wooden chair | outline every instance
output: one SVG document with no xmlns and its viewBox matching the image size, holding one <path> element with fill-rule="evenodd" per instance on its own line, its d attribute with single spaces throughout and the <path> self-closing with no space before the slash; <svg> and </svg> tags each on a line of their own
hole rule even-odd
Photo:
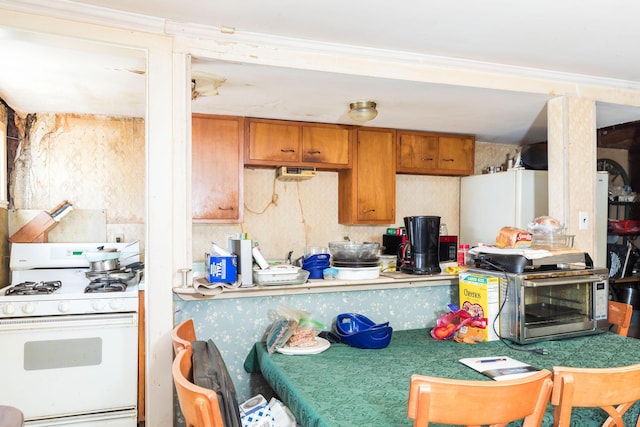
<svg viewBox="0 0 640 427">
<path fill-rule="evenodd" d="M 174 350 L 177 355 L 182 348 L 191 348 L 191 343 L 197 340 L 193 320 L 191 319 L 187 319 L 175 327 L 172 331 L 172 341 Z"/>
<path fill-rule="evenodd" d="M 625 427 L 621 417 L 632 405 L 635 401 L 640 400 L 640 364 L 630 366 L 611 368 L 583 368 L 553 367 L 553 373 L 554 377 L 551 401 L 555 407 L 554 414 L 554 426 L 570 426 L 572 407 L 601 407 L 609 416 L 602 427 L 618 426 Z M 635 426 L 640 427 L 640 418 Z"/>
<path fill-rule="evenodd" d="M 414 427 L 427 427 L 429 422 L 447 424 L 504 426 L 511 421 L 524 419 L 523 427 L 540 426 L 552 390 L 551 371 L 543 370 L 537 373 L 519 379 L 500 381 L 481 381 L 457 380 L 413 374 L 411 378 L 408 407 L 408 417 L 414 420 Z"/>
<path fill-rule="evenodd" d="M 172 367 L 172 374 L 177 393 L 180 408 L 184 416 L 186 427 L 224 427 L 217 394 L 212 390 L 195 385 L 191 380 L 192 374 L 192 349 L 190 345 L 179 350 L 174 360 Z"/>
<path fill-rule="evenodd" d="M 608 322 L 615 326 L 615 331 L 618 335 L 627 336 L 631 322 L 631 318 L 633 313 L 633 306 L 622 302 L 608 301 Z"/>
</svg>

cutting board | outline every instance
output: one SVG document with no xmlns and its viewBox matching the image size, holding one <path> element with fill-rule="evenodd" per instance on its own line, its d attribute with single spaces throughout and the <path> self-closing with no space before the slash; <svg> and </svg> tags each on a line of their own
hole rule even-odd
<svg viewBox="0 0 640 427">
<path fill-rule="evenodd" d="M 62 218 L 59 223 L 48 231 L 47 242 L 52 243 L 58 243 L 63 242 L 68 243 L 107 242 L 106 214 L 106 210 L 74 209 Z M 9 236 L 11 236 L 17 231 L 30 221 L 43 213 L 43 210 L 24 210 L 10 210 L 8 214 Z"/>
</svg>

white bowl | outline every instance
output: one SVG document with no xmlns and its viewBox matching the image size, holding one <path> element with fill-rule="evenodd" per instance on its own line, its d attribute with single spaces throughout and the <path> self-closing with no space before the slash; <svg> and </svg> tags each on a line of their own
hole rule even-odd
<svg viewBox="0 0 640 427">
<path fill-rule="evenodd" d="M 375 279 L 379 277 L 380 267 L 376 266 L 377 267 L 361 267 L 357 268 L 335 267 L 338 271 L 336 278 L 338 280 L 362 280 Z"/>
</svg>

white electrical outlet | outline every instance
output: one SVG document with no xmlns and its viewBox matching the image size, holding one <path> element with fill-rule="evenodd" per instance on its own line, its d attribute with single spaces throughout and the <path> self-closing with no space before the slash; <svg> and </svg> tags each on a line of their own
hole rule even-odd
<svg viewBox="0 0 640 427">
<path fill-rule="evenodd" d="M 579 214 L 579 229 L 582 230 L 588 230 L 589 221 L 588 220 L 588 213 L 584 211 L 580 211 Z"/>
</svg>

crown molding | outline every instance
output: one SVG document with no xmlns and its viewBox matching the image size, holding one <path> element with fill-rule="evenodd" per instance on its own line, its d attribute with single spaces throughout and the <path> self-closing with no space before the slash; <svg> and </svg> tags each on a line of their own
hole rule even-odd
<svg viewBox="0 0 640 427">
<path fill-rule="evenodd" d="M 63 0 L 0 0 L 0 7 L 18 12 L 29 13 L 63 19 L 78 21 L 130 30 L 136 30 L 150 33 L 163 34 L 164 19 L 131 13 L 117 10 Z"/>
<path fill-rule="evenodd" d="M 284 37 L 267 34 L 235 31 L 234 29 L 179 22 L 63 0 L 0 0 L 0 7 L 25 13 L 29 13 L 129 30 L 133 30 L 194 40 L 200 43 L 208 41 L 268 49 L 273 52 L 279 51 L 302 52 L 336 56 L 347 56 L 366 60 L 400 64 L 421 65 L 448 70 L 457 70 L 466 72 L 529 79 L 548 83 L 553 82 L 589 87 L 610 88 L 620 90 L 640 91 L 640 82 L 517 66 L 402 51 L 397 51 Z"/>
</svg>

